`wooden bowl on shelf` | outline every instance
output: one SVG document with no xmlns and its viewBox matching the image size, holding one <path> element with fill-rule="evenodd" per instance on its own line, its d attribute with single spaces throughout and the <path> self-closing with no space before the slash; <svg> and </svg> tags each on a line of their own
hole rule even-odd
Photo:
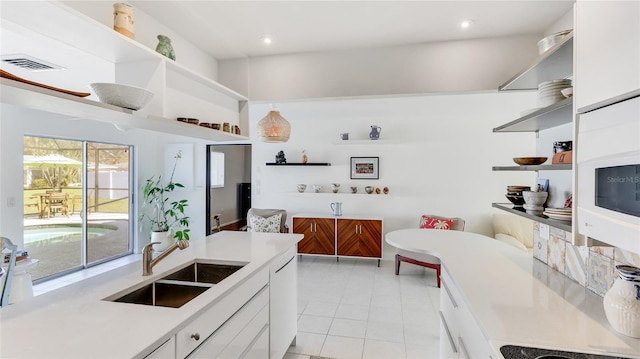
<svg viewBox="0 0 640 359">
<path fill-rule="evenodd" d="M 513 158 L 513 160 L 516 164 L 521 165 L 539 165 L 545 162 L 549 158 L 545 157 L 515 157 L 517 158 Z"/>
</svg>

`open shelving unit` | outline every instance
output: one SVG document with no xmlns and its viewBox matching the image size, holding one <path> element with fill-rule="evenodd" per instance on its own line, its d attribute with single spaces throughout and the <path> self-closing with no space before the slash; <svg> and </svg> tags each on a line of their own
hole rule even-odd
<svg viewBox="0 0 640 359">
<path fill-rule="evenodd" d="M 2 79 L 2 103 L 76 117 L 82 119 L 113 123 L 120 130 L 137 128 L 218 142 L 247 142 L 249 137 L 177 122 L 176 117 L 195 117 L 205 122 L 227 122 L 231 125 L 240 125 L 243 108 L 248 98 L 216 81 L 158 53 L 150 48 L 115 31 L 111 28 L 61 2 L 53 1 L 18 1 L 4 3 L 0 14 L 3 39 L 12 44 L 18 43 L 19 36 L 29 37 L 36 44 L 51 49 L 52 53 L 64 52 L 67 57 L 77 54 L 96 60 L 100 68 L 113 71 L 112 78 L 105 81 L 103 76 L 97 81 L 90 71 L 71 72 L 76 68 L 67 69 L 64 76 L 71 77 L 75 74 L 79 83 L 85 86 L 93 82 L 112 82 L 142 87 L 154 93 L 152 101 L 140 110 L 134 112 L 87 99 L 69 96 L 53 91 L 45 91 L 41 88 Z"/>
<path fill-rule="evenodd" d="M 552 80 L 572 78 L 573 72 L 573 31 L 564 38 L 545 52 L 537 57 L 532 63 L 503 84 L 497 89 L 501 91 L 528 90 L 537 90 L 540 83 Z M 493 129 L 493 133 L 506 132 L 533 132 L 537 134 L 541 131 L 572 123 L 574 117 L 573 112 L 574 98 L 570 97 L 546 107 L 538 109 Z M 509 203 L 492 203 L 492 207 L 567 231 L 572 233 L 572 226 L 570 221 L 560 221 L 549 218 L 543 215 L 536 215 L 528 213 L 521 207 L 515 207 Z M 573 171 L 573 164 L 546 164 L 548 165 L 512 166 L 493 166 L 492 171 Z"/>
<path fill-rule="evenodd" d="M 158 116 L 139 116 L 132 111 L 115 106 L 38 87 L 3 78 L 0 81 L 2 96 L 2 102 L 26 108 L 65 115 L 72 119 L 79 119 L 110 123 L 120 130 L 125 131 L 136 128 L 179 135 L 213 141 L 246 141 L 247 137 L 185 123 Z"/>
<path fill-rule="evenodd" d="M 523 207 L 515 207 L 509 203 L 492 203 L 492 207 L 526 218 L 557 228 L 570 232 L 572 231 L 570 221 L 563 221 L 551 219 L 543 215 L 536 215 L 527 213 Z"/>
<path fill-rule="evenodd" d="M 492 171 L 535 171 L 546 170 L 544 171 L 551 170 L 571 170 L 574 166 L 571 164 L 553 164 L 551 165 L 534 165 L 512 166 L 496 166 L 492 167 Z"/>
<path fill-rule="evenodd" d="M 572 110 L 573 98 L 568 98 L 561 101 L 540 109 L 503 125 L 497 127 L 493 129 L 493 132 L 539 132 L 537 131 L 548 129 L 569 123 L 572 121 Z"/>
</svg>

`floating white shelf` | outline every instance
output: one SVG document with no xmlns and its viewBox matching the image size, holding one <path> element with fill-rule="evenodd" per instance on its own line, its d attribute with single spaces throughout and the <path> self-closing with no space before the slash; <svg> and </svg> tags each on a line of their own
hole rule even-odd
<svg viewBox="0 0 640 359">
<path fill-rule="evenodd" d="M 75 119 L 83 119 L 111 123 L 121 130 L 136 128 L 179 135 L 213 141 L 249 141 L 247 137 L 184 123 L 157 116 L 145 117 L 137 116 L 133 111 L 87 99 L 66 94 L 3 78 L 0 81 L 2 92 L 1 102 L 25 108 L 66 115 Z"/>
<path fill-rule="evenodd" d="M 375 194 L 377 193 L 368 194 L 365 192 L 358 192 L 354 194 L 350 192 L 340 192 L 336 193 L 330 192 L 321 192 L 317 193 L 312 191 L 307 190 L 307 191 L 301 193 L 296 191 L 286 192 L 293 195 L 315 195 L 338 196 L 359 196 L 382 197 L 386 197 L 393 196 L 390 194 Z"/>
<path fill-rule="evenodd" d="M 390 144 L 394 142 L 390 140 L 375 140 L 365 139 L 363 140 L 338 140 L 332 141 L 332 144 L 337 145 L 377 145 Z"/>
</svg>

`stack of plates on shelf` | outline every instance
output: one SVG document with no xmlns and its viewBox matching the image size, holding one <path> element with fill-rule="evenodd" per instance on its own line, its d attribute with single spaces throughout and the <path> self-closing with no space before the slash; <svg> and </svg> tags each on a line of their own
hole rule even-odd
<svg viewBox="0 0 640 359">
<path fill-rule="evenodd" d="M 571 87 L 571 79 L 558 79 L 544 82 L 538 85 L 538 105 L 541 107 L 547 107 L 566 98 L 561 91 L 566 88 Z"/>
<path fill-rule="evenodd" d="M 572 209 L 570 208 L 546 208 L 543 213 L 545 215 L 551 219 L 558 220 L 567 221 L 571 221 L 572 217 Z"/>
</svg>

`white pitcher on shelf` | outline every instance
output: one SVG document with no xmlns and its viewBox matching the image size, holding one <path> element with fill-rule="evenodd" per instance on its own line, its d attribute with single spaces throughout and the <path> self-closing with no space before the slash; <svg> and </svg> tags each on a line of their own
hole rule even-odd
<svg viewBox="0 0 640 359">
<path fill-rule="evenodd" d="M 330 206 L 333 212 L 333 216 L 342 216 L 342 207 L 341 209 L 342 203 L 340 202 L 333 202 L 335 203 L 331 203 Z"/>
</svg>

